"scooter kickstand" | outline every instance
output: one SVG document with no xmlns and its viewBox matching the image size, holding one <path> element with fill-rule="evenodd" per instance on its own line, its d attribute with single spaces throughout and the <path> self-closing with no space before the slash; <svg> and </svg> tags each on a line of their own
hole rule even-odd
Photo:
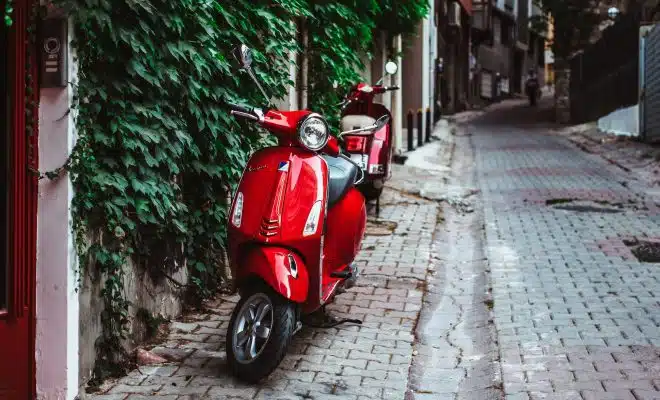
<svg viewBox="0 0 660 400">
<path fill-rule="evenodd" d="M 345 323 L 351 323 L 359 325 L 362 325 L 362 321 L 357 319 L 337 319 L 327 314 L 325 305 L 317 311 L 310 315 L 311 319 L 318 318 L 322 320 L 319 322 L 307 320 L 303 320 L 303 324 L 314 328 L 318 328 L 325 329 L 332 328 Z"/>
<path fill-rule="evenodd" d="M 380 196 L 378 196 L 376 200 L 376 215 L 378 219 L 380 215 Z"/>
</svg>

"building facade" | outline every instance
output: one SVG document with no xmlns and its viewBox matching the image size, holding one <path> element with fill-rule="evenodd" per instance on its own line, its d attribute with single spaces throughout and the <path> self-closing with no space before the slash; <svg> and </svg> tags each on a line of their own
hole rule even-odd
<svg viewBox="0 0 660 400">
<path fill-rule="evenodd" d="M 436 13 L 436 1 L 430 0 L 430 10 L 425 19 L 418 24 L 417 31 L 408 42 L 404 44 L 399 74 L 401 74 L 402 80 L 401 92 L 402 96 L 402 110 L 405 115 L 411 110 L 414 114 L 420 110 L 424 112 L 429 109 L 431 113 L 435 111 L 433 106 L 435 89 L 435 79 L 433 79 L 435 68 L 434 61 L 437 57 L 437 27 L 439 22 Z M 424 119 L 424 128 L 426 123 Z"/>
<path fill-rule="evenodd" d="M 545 78 L 545 53 L 546 33 L 544 29 L 538 29 L 541 24 L 533 22 L 542 20 L 543 11 L 534 0 L 474 0 L 471 23 L 472 51 L 475 62 L 472 71 L 476 80 L 470 89 L 476 104 L 480 99 L 483 104 L 511 96 L 523 94 L 526 77 L 530 70 L 534 70 L 542 82 Z"/>
<path fill-rule="evenodd" d="M 434 103 L 438 119 L 440 114 L 450 114 L 468 109 L 470 101 L 470 44 L 471 40 L 470 31 L 470 18 L 472 11 L 472 0 L 436 0 L 437 36 L 437 57 L 434 62 L 434 76 L 435 84 Z"/>
<path fill-rule="evenodd" d="M 475 0 L 472 21 L 472 29 L 473 39 L 472 43 L 473 53 L 476 61 L 475 72 L 478 98 L 486 102 L 492 102 L 511 95 L 512 91 L 512 80 L 515 75 L 513 59 L 516 43 L 516 36 L 517 24 L 516 15 L 518 11 L 516 0 Z"/>
</svg>

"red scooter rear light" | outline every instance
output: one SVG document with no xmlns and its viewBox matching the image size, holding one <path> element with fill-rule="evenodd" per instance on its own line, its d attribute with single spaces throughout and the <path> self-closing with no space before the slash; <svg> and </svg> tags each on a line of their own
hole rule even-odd
<svg viewBox="0 0 660 400">
<path fill-rule="evenodd" d="M 351 137 L 345 137 L 345 146 L 347 151 L 352 152 L 350 151 L 355 151 L 362 152 L 364 149 L 366 138 L 358 136 L 353 136 Z"/>
</svg>

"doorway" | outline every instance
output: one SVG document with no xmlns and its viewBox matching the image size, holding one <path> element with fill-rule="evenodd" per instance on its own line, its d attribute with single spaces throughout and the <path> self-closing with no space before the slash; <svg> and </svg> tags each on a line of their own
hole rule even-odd
<svg viewBox="0 0 660 400">
<path fill-rule="evenodd" d="M 34 398 L 34 310 L 36 243 L 36 178 L 28 173 L 30 144 L 36 145 L 36 132 L 31 139 L 26 135 L 26 72 L 26 22 L 27 0 L 14 1 L 13 23 L 9 28 L 0 20 L 0 361 L 0 399 L 21 400 Z"/>
<path fill-rule="evenodd" d="M 3 20 L 0 29 L 0 147 L 2 154 L 0 154 L 0 263 L 0 313 L 8 309 L 8 247 L 7 239 L 8 227 L 8 191 L 9 157 L 8 150 L 10 146 L 8 132 L 11 132 L 11 121 L 9 120 L 10 98 L 10 92 L 7 87 L 8 81 L 8 30 Z"/>
<path fill-rule="evenodd" d="M 524 58 L 525 52 L 515 49 L 514 52 L 514 72 L 513 93 L 522 93 L 522 87 L 523 87 L 522 83 L 524 75 L 523 70 Z"/>
</svg>

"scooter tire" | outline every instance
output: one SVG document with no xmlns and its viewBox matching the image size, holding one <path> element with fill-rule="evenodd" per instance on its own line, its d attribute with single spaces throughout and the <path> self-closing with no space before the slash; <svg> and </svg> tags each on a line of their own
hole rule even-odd
<svg viewBox="0 0 660 400">
<path fill-rule="evenodd" d="M 362 185 L 358 188 L 368 202 L 371 201 L 375 200 L 380 197 L 383 191 L 383 187 L 377 188 L 372 184 L 371 183 L 367 183 L 367 184 Z"/>
<path fill-rule="evenodd" d="M 226 349 L 228 369 L 238 379 L 247 383 L 257 383 L 272 373 L 278 366 L 286 354 L 295 330 L 296 322 L 296 315 L 295 304 L 280 295 L 264 284 L 260 284 L 246 290 L 235 307 L 231 317 L 226 337 Z M 268 338 L 257 356 L 248 362 L 240 362 L 234 346 L 234 329 L 241 315 L 241 311 L 247 302 L 253 299 L 255 295 L 260 296 L 264 295 L 269 299 L 272 306 L 272 327 Z"/>
</svg>

